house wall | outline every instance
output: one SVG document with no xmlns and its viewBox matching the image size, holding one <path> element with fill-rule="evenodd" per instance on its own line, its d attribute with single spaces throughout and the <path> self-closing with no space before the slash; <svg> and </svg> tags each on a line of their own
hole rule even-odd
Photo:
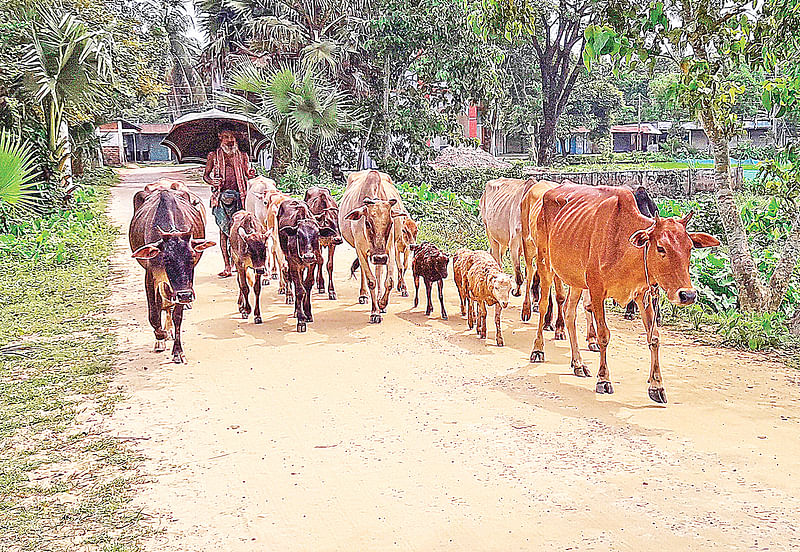
<svg viewBox="0 0 800 552">
<path fill-rule="evenodd" d="M 142 161 L 167 161 L 171 160 L 171 152 L 166 146 L 160 145 L 165 135 L 151 134 L 140 134 L 136 136 L 137 156 L 137 160 Z"/>
<path fill-rule="evenodd" d="M 103 145 L 101 148 L 102 152 L 103 160 L 104 165 L 111 166 L 117 166 L 121 165 L 119 153 L 119 148 L 117 145 L 109 146 Z"/>
<path fill-rule="evenodd" d="M 633 151 L 632 137 L 633 135 L 629 133 L 612 133 L 613 147 L 613 151 L 617 153 Z"/>
</svg>

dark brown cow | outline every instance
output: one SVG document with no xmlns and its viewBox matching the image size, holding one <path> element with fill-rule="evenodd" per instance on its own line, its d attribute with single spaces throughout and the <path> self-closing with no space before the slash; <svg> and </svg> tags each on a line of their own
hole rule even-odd
<svg viewBox="0 0 800 552">
<path fill-rule="evenodd" d="M 193 284 L 194 268 L 202 255 L 202 251 L 217 244 L 205 239 L 203 210 L 192 205 L 190 196 L 185 191 L 157 188 L 150 191 L 138 192 L 134 199 L 134 211 L 129 230 L 129 240 L 133 256 L 145 270 L 145 288 L 148 305 L 148 316 L 155 335 L 155 351 L 160 352 L 165 350 L 170 331 L 174 331 L 173 362 L 178 363 L 185 362 L 180 333 L 184 307 L 190 305 L 194 298 Z M 166 313 L 166 328 L 162 329 L 162 311 Z"/>
<path fill-rule="evenodd" d="M 590 376 L 578 350 L 575 321 L 577 306 L 584 288 L 589 290 L 594 317 L 597 323 L 600 358 L 596 393 L 613 393 L 606 355 L 610 334 L 605 318 L 605 299 L 612 296 L 620 305 L 635 300 L 641 312 L 651 355 L 651 364 L 648 393 L 653 402 L 666 403 L 659 362 L 659 334 L 655 324 L 651 294 L 654 285 L 661 286 L 670 302 L 680 305 L 694 304 L 697 294 L 690 281 L 689 266 L 691 249 L 720 245 L 717 239 L 705 233 L 689 233 L 685 229 L 693 213 L 681 218 L 648 218 L 639 213 L 633 194 L 630 190 L 605 186 L 595 187 L 565 184 L 545 192 L 535 234 L 537 252 L 536 259 L 543 289 L 549 289 L 555 275 L 570 287 L 566 308 L 566 324 L 569 335 L 572 355 L 571 365 L 575 374 L 582 377 Z M 532 362 L 544 362 L 543 324 L 549 301 L 549 293 L 542 293 L 539 306 L 539 326 L 531 357 Z"/>
<path fill-rule="evenodd" d="M 294 290 L 295 315 L 297 319 L 297 332 L 305 332 L 307 322 L 313 322 L 311 307 L 311 298 L 314 281 L 314 267 L 322 262 L 319 242 L 320 236 L 332 237 L 334 233 L 330 228 L 320 228 L 313 214 L 304 202 L 292 198 L 281 203 L 278 212 L 278 232 L 280 245 L 288 265 L 288 278 Z M 287 287 L 287 295 L 291 291 Z"/>
<path fill-rule="evenodd" d="M 252 284 L 254 295 L 254 306 L 252 310 L 255 324 L 261 324 L 260 294 L 262 285 L 262 276 L 266 274 L 267 250 L 266 241 L 267 237 L 261 224 L 251 212 L 239 211 L 233 214 L 230 235 L 231 251 L 237 274 L 240 293 L 238 300 L 239 311 L 243 319 L 247 319 L 251 311 L 249 295 L 248 269 L 252 269 L 255 274 Z"/>
<path fill-rule="evenodd" d="M 410 244 L 409 248 L 413 252 L 412 267 L 412 272 L 415 288 L 414 308 L 418 306 L 420 276 L 424 279 L 427 299 L 426 315 L 430 315 L 433 311 L 431 292 L 433 284 L 438 282 L 438 291 L 441 308 L 441 319 L 448 320 L 445 308 L 443 294 L 443 284 L 448 275 L 447 268 L 449 261 L 449 256 L 442 252 L 435 246 L 427 241 L 421 244 Z"/>
<path fill-rule="evenodd" d="M 327 248 L 328 296 L 330 300 L 336 300 L 336 295 L 333 280 L 335 246 L 342 244 L 343 241 L 339 227 L 339 209 L 329 190 L 321 187 L 311 187 L 306 192 L 305 201 L 309 208 L 316 218 L 320 229 L 327 228 L 335 233 L 329 237 L 320 235 L 320 248 Z M 325 283 L 323 275 L 323 265 L 321 261 L 316 267 L 318 289 L 319 293 L 325 293 Z"/>
</svg>

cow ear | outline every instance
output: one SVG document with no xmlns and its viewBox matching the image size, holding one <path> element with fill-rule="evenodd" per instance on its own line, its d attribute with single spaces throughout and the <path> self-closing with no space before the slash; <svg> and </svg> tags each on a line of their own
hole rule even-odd
<svg viewBox="0 0 800 552">
<path fill-rule="evenodd" d="M 347 220 L 357 220 L 363 216 L 364 216 L 365 209 L 362 207 L 360 207 L 353 210 L 345 216 L 346 221 Z"/>
<path fill-rule="evenodd" d="M 649 240 L 650 236 L 649 229 L 645 229 L 635 232 L 630 238 L 630 243 L 636 247 L 640 248 L 644 247 Z"/>
<path fill-rule="evenodd" d="M 247 238 L 247 233 L 243 227 L 241 226 L 240 225 L 238 229 L 238 233 L 239 237 L 243 240 L 246 240 Z"/>
<path fill-rule="evenodd" d="M 409 216 L 407 213 L 395 211 L 393 211 L 391 212 L 391 216 L 392 218 L 403 217 L 407 217 Z"/>
<path fill-rule="evenodd" d="M 690 210 L 685 216 L 678 220 L 678 222 L 682 224 L 685 227 L 687 227 L 694 214 L 694 210 Z"/>
<path fill-rule="evenodd" d="M 192 239 L 191 242 L 192 248 L 197 252 L 216 246 L 216 242 L 209 240 Z"/>
<path fill-rule="evenodd" d="M 142 259 L 152 259 L 161 253 L 161 248 L 163 244 L 163 240 L 158 240 L 158 241 L 144 245 L 133 252 L 132 255 L 133 258 Z"/>
<path fill-rule="evenodd" d="M 292 226 L 294 227 L 283 227 L 279 229 L 279 233 L 282 233 L 288 236 L 292 236 L 296 235 L 297 231 L 297 226 Z"/>
<path fill-rule="evenodd" d="M 721 242 L 716 238 L 706 233 L 696 232 L 698 233 L 689 233 L 689 236 L 695 248 L 703 248 L 719 246 Z"/>
</svg>

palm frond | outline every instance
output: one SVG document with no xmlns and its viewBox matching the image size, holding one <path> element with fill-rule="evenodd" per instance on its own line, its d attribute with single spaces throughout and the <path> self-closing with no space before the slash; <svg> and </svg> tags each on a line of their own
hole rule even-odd
<svg viewBox="0 0 800 552">
<path fill-rule="evenodd" d="M 31 146 L 4 129 L 0 135 L 0 205 L 7 204 L 18 210 L 34 210 L 37 204 L 37 178 L 39 174 L 36 168 L 36 160 Z"/>
</svg>

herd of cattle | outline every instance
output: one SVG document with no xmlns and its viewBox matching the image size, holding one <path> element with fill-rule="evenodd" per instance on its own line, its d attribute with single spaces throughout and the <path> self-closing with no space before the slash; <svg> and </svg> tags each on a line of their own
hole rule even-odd
<svg viewBox="0 0 800 552">
<path fill-rule="evenodd" d="M 463 315 L 482 338 L 486 338 L 487 307 L 495 305 L 496 343 L 502 347 L 501 314 L 511 295 L 520 296 L 523 282 L 526 290 L 520 318 L 525 322 L 538 307 L 539 324 L 530 359 L 533 363 L 545 361 L 543 330 L 555 330 L 554 339 L 570 339 L 572 372 L 581 378 L 591 375 L 580 355 L 576 331 L 577 306 L 583 297 L 589 348 L 600 353 L 596 393 L 613 393 L 606 354 L 610 336 L 605 314 L 606 297 L 628 306 L 627 317 L 637 307 L 641 312 L 651 356 L 648 396 L 656 402 L 666 403 L 659 362 L 659 337 L 656 320 L 659 288 L 674 304 L 689 305 L 697 299 L 688 274 L 691 248 L 719 246 L 719 240 L 707 234 L 687 232 L 690 214 L 682 218 L 662 218 L 642 187 L 635 192 L 625 188 L 593 187 L 531 179 L 499 179 L 488 182 L 479 205 L 490 243 L 490 252 L 459 249 L 453 256 L 453 272 Z M 293 303 L 298 333 L 313 321 L 311 302 L 314 285 L 331 300 L 337 299 L 333 281 L 334 249 L 345 240 L 357 251 L 351 274 L 360 268 L 359 304 L 371 301 L 370 323 L 381 323 L 397 278 L 397 291 L 408 296 L 404 275 L 410 264 L 415 286 L 414 306 L 418 305 L 420 277 L 426 285 L 428 316 L 433 310 L 431 290 L 437 284 L 442 318 L 447 319 L 442 292 L 450 257 L 430 243 L 416 244 L 417 229 L 389 175 L 374 170 L 351 173 L 339 206 L 326 188 L 309 188 L 302 202 L 279 190 L 271 179 L 259 177 L 250 180 L 244 210 L 234 214 L 229 241 L 239 284 L 238 309 L 245 320 L 252 313 L 256 324 L 261 323 L 260 292 L 274 278 L 287 303 Z M 193 271 L 204 250 L 217 244 L 205 239 L 205 210 L 200 199 L 178 180 L 162 179 L 136 193 L 129 235 L 133 256 L 145 269 L 145 287 L 156 352 L 165 350 L 167 337 L 174 337 L 173 362 L 185 362 L 180 333 L 183 311 L 194 301 Z M 514 280 L 500 268 L 506 249 L 511 251 Z M 519 258 L 525 258 L 524 279 Z M 321 253 L 327 247 L 327 267 Z M 323 267 L 327 269 L 327 289 Z"/>
</svg>

